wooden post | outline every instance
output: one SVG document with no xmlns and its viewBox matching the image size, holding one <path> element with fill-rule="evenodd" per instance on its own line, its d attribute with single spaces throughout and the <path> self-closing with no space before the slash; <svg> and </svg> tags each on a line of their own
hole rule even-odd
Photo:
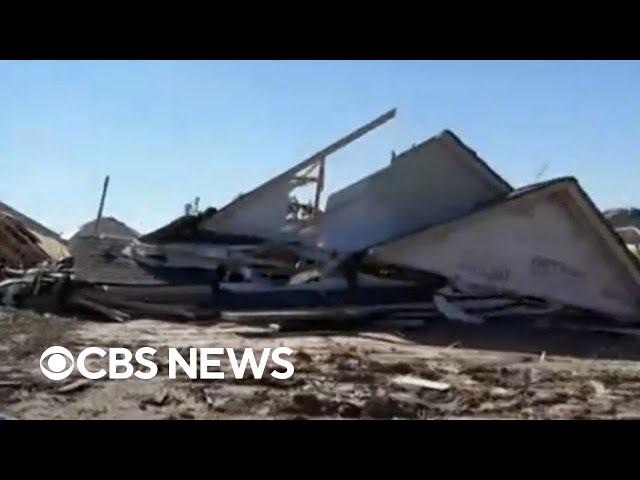
<svg viewBox="0 0 640 480">
<path fill-rule="evenodd" d="M 316 183 L 316 189 L 314 202 L 314 206 L 313 217 L 316 217 L 319 209 L 320 197 L 322 192 L 324 188 L 325 162 L 325 156 L 319 161 L 319 166 L 318 175 Z"/>
<path fill-rule="evenodd" d="M 106 175 L 104 183 L 99 208 L 94 230 L 94 235 L 98 237 L 98 232 L 100 221 L 102 217 L 103 210 L 107 191 L 109 182 L 109 175 Z"/>
</svg>

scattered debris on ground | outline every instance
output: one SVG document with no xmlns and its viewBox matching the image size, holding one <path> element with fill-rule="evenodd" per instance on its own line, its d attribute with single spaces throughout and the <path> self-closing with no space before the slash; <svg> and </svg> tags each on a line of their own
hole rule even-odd
<svg viewBox="0 0 640 480">
<path fill-rule="evenodd" d="M 21 419 L 240 419 L 357 418 L 448 419 L 457 418 L 594 419 L 640 418 L 640 368 L 632 353 L 638 344 L 593 332 L 578 339 L 584 350 L 596 352 L 605 341 L 612 349 L 601 353 L 614 361 L 580 354 L 575 344 L 555 345 L 548 332 L 518 345 L 518 338 L 531 332 L 513 331 L 510 335 L 478 332 L 483 326 L 465 325 L 454 334 L 443 325 L 426 336 L 412 331 L 372 330 L 349 332 L 294 332 L 287 334 L 266 332 L 260 327 L 227 323 L 195 322 L 171 322 L 147 319 L 119 324 L 40 315 L 26 310 L 2 311 L 0 359 L 0 374 L 5 383 L 0 385 L 0 411 L 7 417 Z M 295 375 L 284 381 L 227 378 L 223 381 L 191 380 L 183 375 L 172 381 L 166 377 L 167 358 L 156 359 L 163 374 L 145 382 L 133 378 L 125 380 L 89 381 L 75 373 L 63 382 L 51 382 L 42 375 L 37 364 L 43 349 L 53 344 L 67 345 L 74 352 L 93 345 L 133 348 L 151 344 L 161 353 L 169 347 L 209 347 L 213 345 L 259 349 L 283 343 L 294 350 Z M 539 361 L 541 348 L 562 354 L 547 354 L 543 363 Z M 462 343 L 452 347 L 448 335 L 455 335 Z M 98 358 L 89 368 L 100 368 Z"/>
</svg>

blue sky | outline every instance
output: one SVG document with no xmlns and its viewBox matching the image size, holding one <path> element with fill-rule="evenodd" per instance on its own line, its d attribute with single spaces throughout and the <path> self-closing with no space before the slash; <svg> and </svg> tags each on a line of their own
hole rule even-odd
<svg viewBox="0 0 640 480">
<path fill-rule="evenodd" d="M 640 62 L 525 62 L 487 61 L 459 62 L 355 61 L 217 62 L 0 61 L 0 199 L 57 231 L 69 232 L 95 217 L 104 175 L 112 175 L 104 214 L 116 216 L 140 231 L 149 231 L 179 216 L 185 203 L 200 195 L 202 205 L 222 206 L 241 192 L 247 191 L 392 107 L 399 109 L 396 118 L 328 159 L 327 191 L 338 189 L 387 164 L 392 149 L 398 153 L 448 127 L 512 184 L 519 186 L 532 182 L 545 163 L 549 165 L 541 179 L 574 174 L 600 208 L 640 205 Z"/>
</svg>

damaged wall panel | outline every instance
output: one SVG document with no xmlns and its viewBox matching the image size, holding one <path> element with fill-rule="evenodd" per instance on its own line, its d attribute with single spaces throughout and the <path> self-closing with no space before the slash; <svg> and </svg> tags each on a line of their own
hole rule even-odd
<svg viewBox="0 0 640 480">
<path fill-rule="evenodd" d="M 640 273 L 637 260 L 625 247 L 575 180 L 571 178 L 563 178 L 515 191 L 506 199 L 473 213 L 452 221 L 416 232 L 370 250 L 369 261 L 423 269 L 454 279 L 503 291 L 532 296 L 636 320 L 640 319 Z"/>
<path fill-rule="evenodd" d="M 294 178 L 297 172 L 293 172 L 290 176 L 280 178 L 252 194 L 250 198 L 241 197 L 203 223 L 204 229 L 233 234 L 255 235 L 268 238 L 281 236 L 285 230 L 287 225 L 286 219 L 289 202 L 289 192 L 295 185 Z"/>
<path fill-rule="evenodd" d="M 313 169 L 317 165 L 322 171 L 322 164 L 328 156 L 386 122 L 395 116 L 395 108 L 349 134 L 283 173 L 277 176 L 250 192 L 241 196 L 201 222 L 200 228 L 217 232 L 242 235 L 252 235 L 274 239 L 286 238 L 292 228 L 295 233 L 297 226 L 288 221 L 287 216 L 290 210 L 290 200 L 289 195 L 292 190 L 308 182 L 303 178 L 309 169 Z M 312 180 L 321 188 L 320 172 L 317 179 Z"/>
<path fill-rule="evenodd" d="M 438 223 L 473 210 L 479 205 L 508 194 L 513 189 L 450 131 L 445 131 L 396 157 L 389 166 L 331 195 L 328 199 L 325 214 L 319 219 L 315 228 L 318 245 L 322 248 L 343 252 L 356 251 L 426 226 Z"/>
</svg>

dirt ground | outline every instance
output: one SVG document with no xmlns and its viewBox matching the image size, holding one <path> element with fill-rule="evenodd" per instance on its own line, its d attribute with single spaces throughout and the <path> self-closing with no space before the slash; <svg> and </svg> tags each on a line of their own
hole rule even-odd
<svg viewBox="0 0 640 480">
<path fill-rule="evenodd" d="M 0 417 L 23 419 L 200 419 L 399 418 L 437 419 L 463 418 L 583 419 L 640 418 L 640 350 L 637 338 L 627 335 L 585 334 L 565 331 L 510 329 L 498 327 L 435 324 L 409 331 L 380 330 L 365 332 L 273 332 L 266 329 L 229 323 L 176 323 L 149 319 L 120 323 L 105 323 L 5 309 L 0 310 Z M 167 376 L 167 347 L 252 347 L 256 349 L 279 346 L 293 348 L 295 372 L 291 380 L 256 379 L 190 380 L 185 374 L 172 381 Z M 158 350 L 159 375 L 146 382 L 138 379 L 88 381 L 77 374 L 57 383 L 44 377 L 39 368 L 40 354 L 50 345 L 63 345 L 75 353 L 88 346 L 137 348 L 150 345 Z M 427 387 L 403 382 L 408 377 L 436 382 Z"/>
</svg>

